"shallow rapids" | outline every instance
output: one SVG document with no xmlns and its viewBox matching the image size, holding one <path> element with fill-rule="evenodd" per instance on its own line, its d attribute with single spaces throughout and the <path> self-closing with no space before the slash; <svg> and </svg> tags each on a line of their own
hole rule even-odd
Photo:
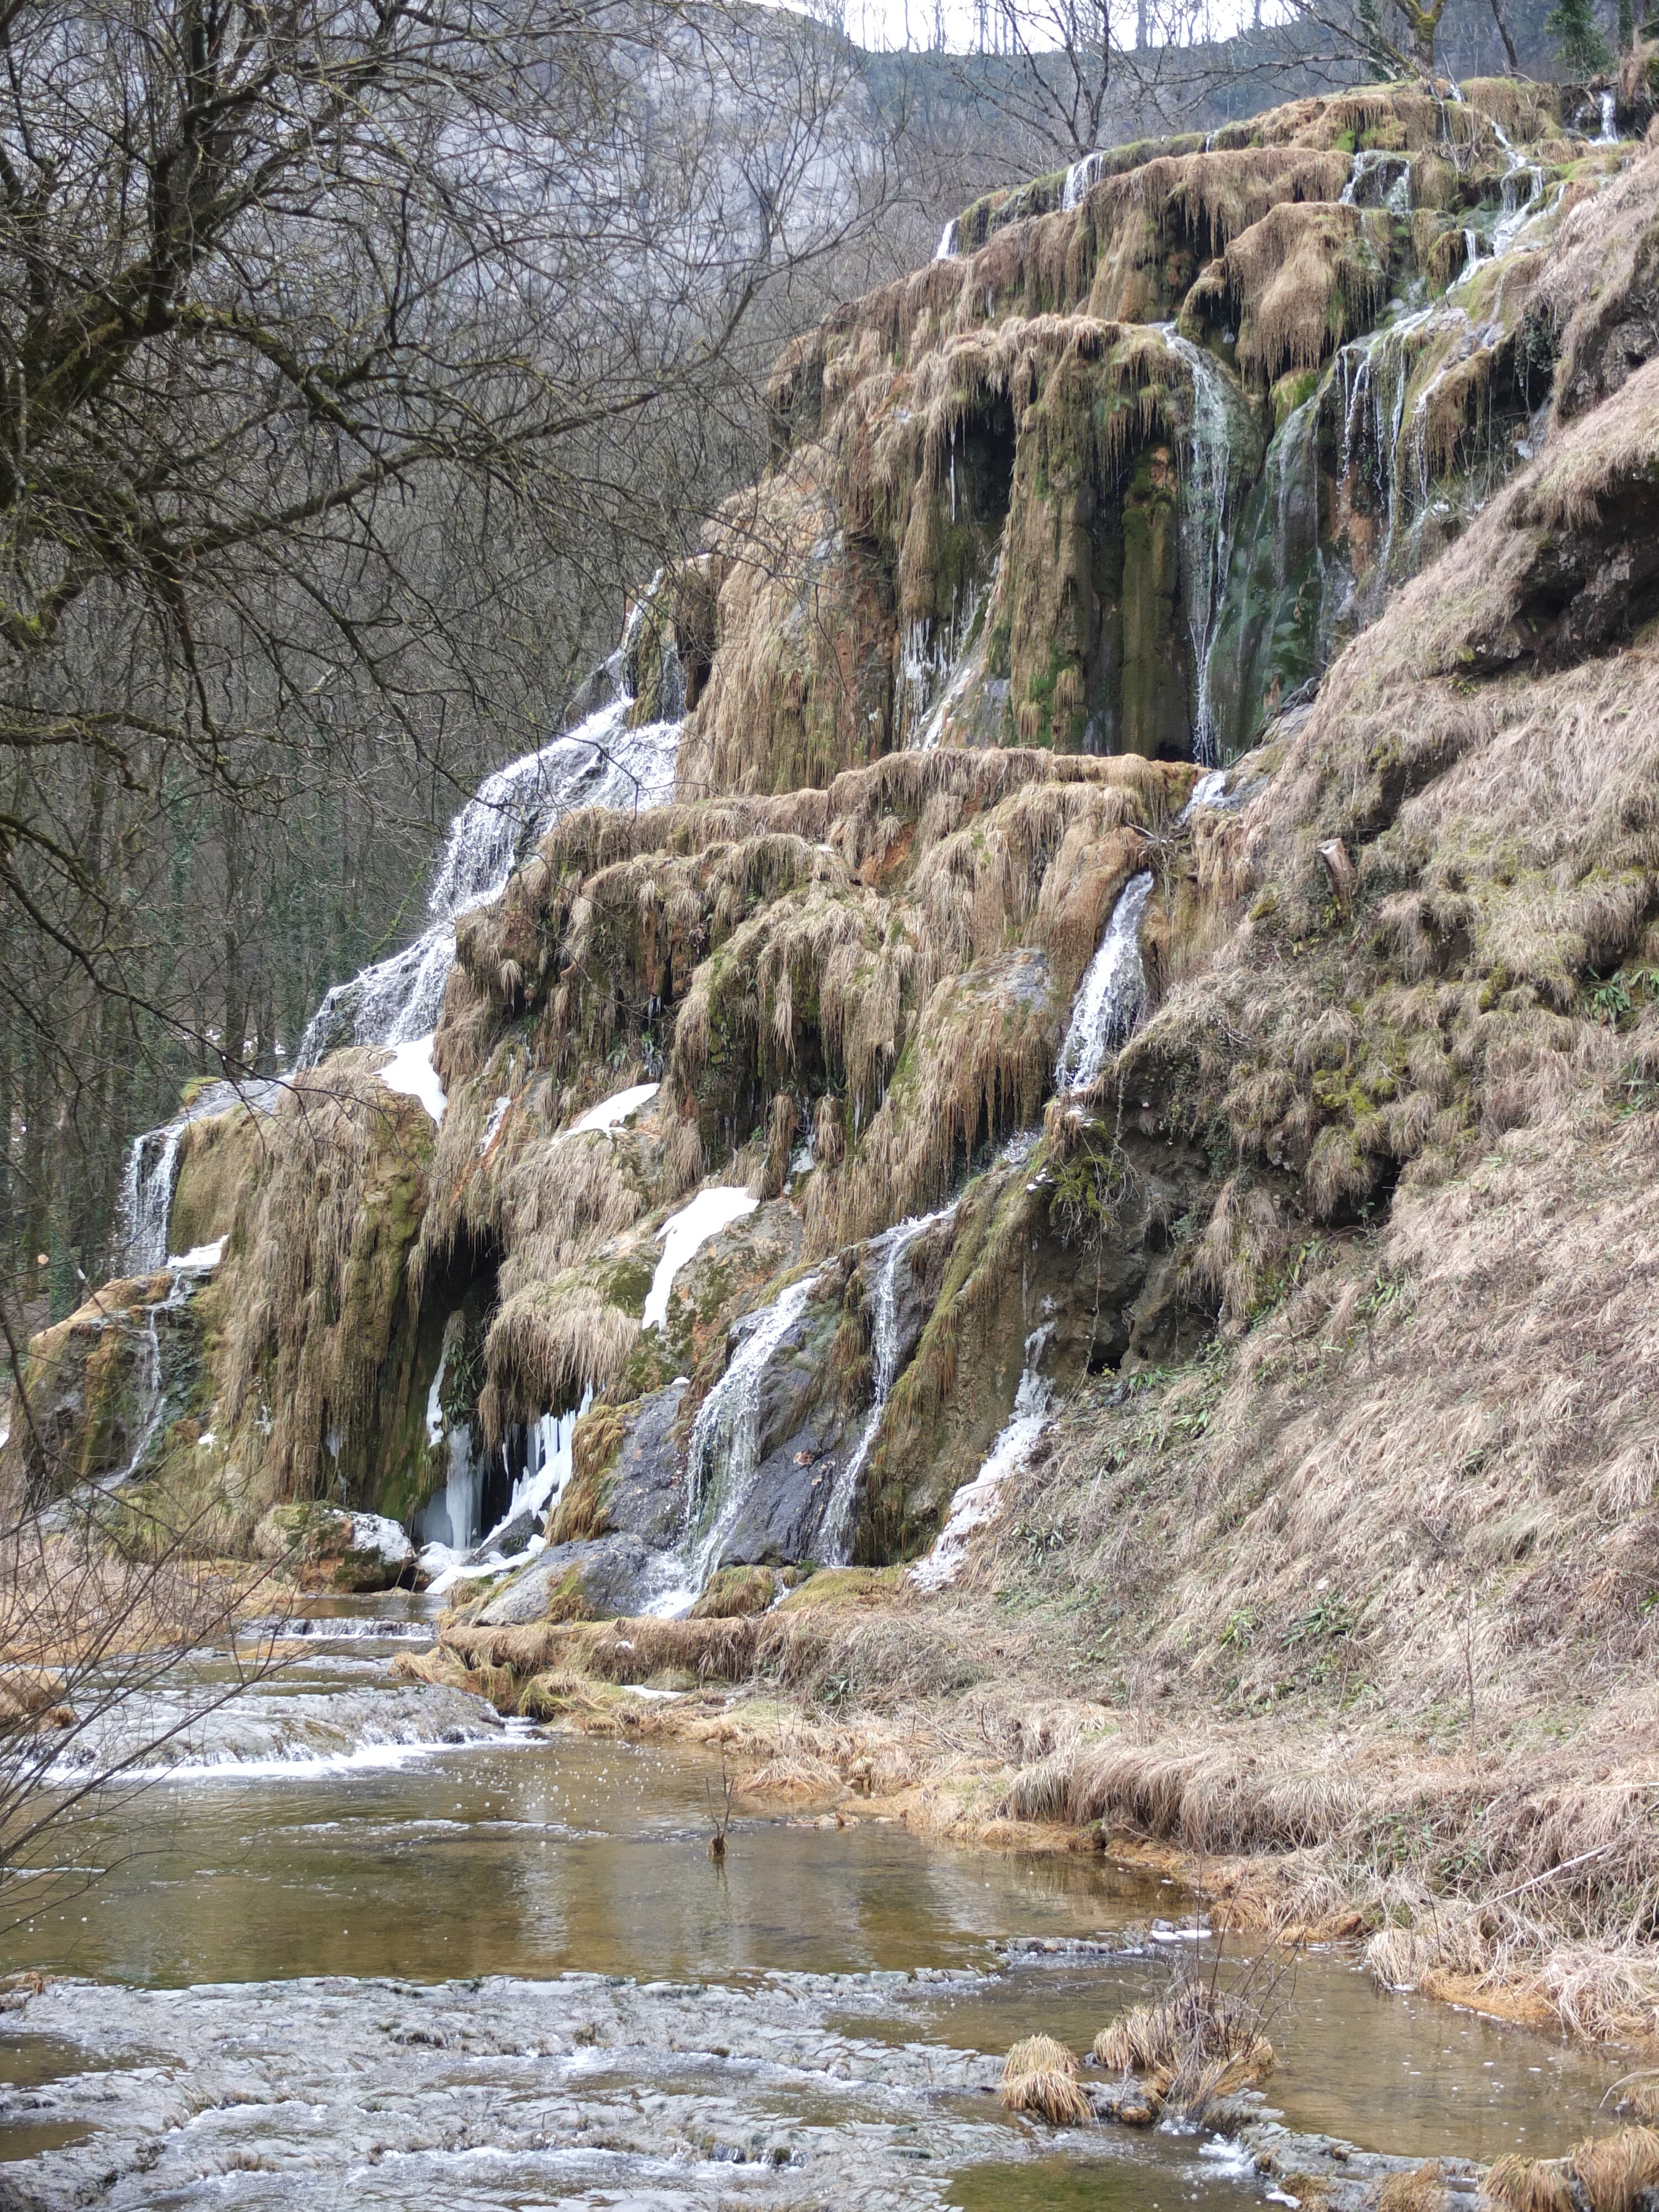
<svg viewBox="0 0 1659 2212">
<path fill-rule="evenodd" d="M 1048 2130 L 1005 2115 L 993 2094 L 1009 2045 L 1040 2028 L 1084 2051 L 1106 2018 L 1161 1990 L 1175 1956 L 1207 1950 L 1179 1891 L 1097 1858 L 940 1850 L 852 1807 L 841 1827 L 811 1813 L 740 1818 L 720 1865 L 706 1854 L 719 1765 L 676 1744 L 545 1736 L 455 1692 L 389 1680 L 386 1662 L 423 1632 L 424 1601 L 392 1599 L 314 1619 L 281 1675 L 234 1692 L 169 1770 L 55 1837 L 51 1908 L 6 1934 L 3 1965 L 55 1977 L 0 2021 L 0 2203 L 33 2206 L 422 2207 L 826 2205 L 1133 2212 L 1261 2203 L 1273 2185 L 1235 2145 L 1203 2132 Z M 1491 2158 L 1509 2148 L 1554 2153 L 1583 2135 L 1614 2065 L 1413 1997 L 1379 1996 L 1349 1956 L 1316 1953 L 1279 1979 L 1268 2030 L 1280 2056 L 1267 2100 L 1293 2130 L 1334 2132 L 1369 2151 Z"/>
</svg>

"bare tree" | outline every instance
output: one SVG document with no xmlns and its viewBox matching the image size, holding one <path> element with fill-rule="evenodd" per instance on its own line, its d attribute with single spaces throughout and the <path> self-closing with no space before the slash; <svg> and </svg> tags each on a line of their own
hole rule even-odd
<svg viewBox="0 0 1659 2212">
<path fill-rule="evenodd" d="M 309 997 L 394 933 L 439 824 L 483 769 L 541 741 L 597 641 L 612 642 L 626 586 L 696 538 L 702 517 L 758 465 L 760 362 L 878 237 L 900 181 L 894 125 L 864 96 L 857 52 L 821 25 L 697 0 L 295 0 L 275 14 L 238 0 L 17 0 L 0 15 L 0 1194 L 13 1260 L 46 1255 L 60 1311 L 107 1231 L 114 1158 L 186 1073 L 273 1066 Z"/>
</svg>

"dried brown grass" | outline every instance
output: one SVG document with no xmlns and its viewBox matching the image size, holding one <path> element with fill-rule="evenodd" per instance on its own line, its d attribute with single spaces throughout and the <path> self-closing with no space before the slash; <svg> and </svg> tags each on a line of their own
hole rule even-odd
<svg viewBox="0 0 1659 2212">
<path fill-rule="evenodd" d="M 1510 2155 L 1496 2161 L 1486 2177 L 1486 2195 L 1512 2212 L 1567 2212 L 1581 2201 L 1593 2212 L 1632 2212 L 1647 2191 L 1659 2185 L 1659 2131 L 1638 2126 L 1585 2141 L 1565 2159 L 1548 2161 Z"/>
<path fill-rule="evenodd" d="M 223 1427 L 234 1435 L 244 1474 L 242 1510 L 248 1531 L 272 1501 L 317 1495 L 338 1460 L 359 1464 L 372 1448 L 390 1364 L 406 1355 L 415 1314 L 410 1266 L 431 1152 L 431 1121 L 416 1101 L 386 1091 L 373 1074 L 378 1054 L 353 1049 L 289 1079 L 275 1114 L 262 1118 L 260 1172 L 243 1183 L 216 1290 L 227 1322 L 217 1370 Z"/>
<path fill-rule="evenodd" d="M 1207 1971 L 1189 1966 L 1178 1973 L 1164 1997 L 1155 2004 L 1133 2008 L 1098 2032 L 1091 2052 L 1097 2063 L 1115 2072 L 1141 2076 L 1153 2107 L 1167 2106 L 1198 2119 L 1215 2100 L 1257 2085 L 1269 2075 L 1275 2062 L 1273 2046 L 1262 2033 L 1264 2008 L 1260 1994 L 1247 1985 L 1237 1988 L 1222 1984 L 1218 1967 Z"/>
<path fill-rule="evenodd" d="M 1017 2042 L 1006 2056 L 999 2096 L 1004 2108 L 1012 2112 L 1034 2113 L 1057 2125 L 1085 2125 L 1092 2119 L 1092 2107 L 1079 2081 L 1079 2063 L 1073 2051 L 1043 2033 Z"/>
</svg>

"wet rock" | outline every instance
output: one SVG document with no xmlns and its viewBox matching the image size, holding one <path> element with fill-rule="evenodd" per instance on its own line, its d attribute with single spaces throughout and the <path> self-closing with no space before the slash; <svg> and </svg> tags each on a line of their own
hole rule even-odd
<svg viewBox="0 0 1659 2212">
<path fill-rule="evenodd" d="M 612 1530 L 634 1534 L 647 1544 L 663 1548 L 672 1545 L 678 1532 L 684 1509 L 678 1442 L 673 1429 L 686 1386 L 682 1377 L 641 1402 L 627 1427 L 608 1474 L 605 1499 L 605 1516 Z"/>
<path fill-rule="evenodd" d="M 662 1579 L 665 1555 L 631 1533 L 619 1532 L 599 1539 L 550 1546 L 483 1606 L 475 1618 L 484 1626 L 520 1626 L 540 1620 L 608 1620 L 640 1612 Z"/>
<path fill-rule="evenodd" d="M 774 2205 L 930 2212 L 940 2201 L 929 2170 L 1030 2154 L 1025 2143 L 953 2100 L 994 2081 L 997 2062 L 939 2045 L 891 2046 L 838 2031 L 830 2021 L 853 1998 L 866 2014 L 902 2001 L 906 1978 L 778 1977 L 775 1987 L 744 1990 L 571 1974 L 542 1984 L 502 1978 L 426 1988 L 340 1978 L 197 1990 L 117 1990 L 62 1980 L 24 1995 L 25 2026 L 80 2047 L 87 2070 L 27 2092 L 0 2091 L 0 2124 L 55 2123 L 83 2134 L 9 2172 L 0 2203 L 46 2212 L 96 2199 L 123 2212 L 281 2173 L 276 2193 L 247 2199 L 309 2210 L 337 2205 L 345 2168 L 353 2206 L 501 2206 L 532 2202 L 729 2207 L 738 2167 L 750 2170 L 744 2200 Z"/>
</svg>

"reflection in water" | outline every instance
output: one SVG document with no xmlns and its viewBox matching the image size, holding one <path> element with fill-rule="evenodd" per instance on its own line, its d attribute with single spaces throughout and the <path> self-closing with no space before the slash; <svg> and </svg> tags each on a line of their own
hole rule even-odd
<svg viewBox="0 0 1659 2212">
<path fill-rule="evenodd" d="M 1095 1935 L 1180 1911 L 1180 1893 L 1093 1859 L 931 1850 L 898 1826 L 865 1818 L 839 1831 L 776 1818 L 740 1818 L 722 1867 L 707 1859 L 708 1759 L 679 1746 L 554 1738 L 499 1727 L 478 1707 L 483 1743 L 410 1748 L 404 1765 L 172 1776 L 56 1839 L 61 1860 L 111 1869 L 88 1893 L 10 1936 L 3 1964 L 165 1990 L 198 1984 L 386 1976 L 435 2000 L 471 1976 L 550 1978 L 569 1971 L 777 1993 L 774 1975 L 999 1966 L 1000 1939 Z M 1270 2096 L 1293 2127 L 1336 2132 L 1373 2149 L 1490 2158 L 1510 2148 L 1550 2154 L 1581 2137 L 1613 2069 L 1604 2061 L 1417 1999 L 1379 1996 L 1347 1955 L 1317 1953 L 1302 1960 L 1292 1995 L 1268 2028 L 1281 2057 Z M 1236 2203 L 1261 2188 L 1220 2146 L 1196 2136 L 1101 2132 L 1083 2156 L 1030 2156 L 1046 2141 L 994 2122 L 981 2092 L 965 2136 L 934 2106 L 911 2118 L 927 2133 L 932 2183 L 914 2201 L 1002 2212 L 1122 2211 Z M 1056 1956 L 933 1984 L 853 1984 L 821 1998 L 878 2069 L 909 2045 L 997 2055 L 1038 2027 L 1084 2051 L 1105 2018 L 1159 1989 L 1169 1966 L 1152 1946 L 1148 1955 Z M 307 1636 L 281 1680 L 259 1686 L 224 1722 L 223 1742 L 259 1741 L 278 1710 L 373 1715 L 395 1645 L 362 1635 L 374 1613 L 360 1601 L 337 1604 L 341 1637 Z M 0 2038 L 0 2155 L 71 2158 L 87 2128 L 31 2106 L 29 2092 L 88 2064 L 80 2046 L 17 2033 Z M 720 2112 L 763 2120 L 776 2097 L 722 2084 Z M 789 2095 L 801 2123 L 836 2129 L 848 2116 L 817 2112 L 799 2081 Z M 421 1601 L 380 1600 L 405 1632 L 428 1613 Z M 654 2072 L 612 2069 L 611 2091 L 625 2103 Z M 265 1991 L 252 2001 L 285 2017 L 296 1998 Z M 105 2063 L 135 2063 L 112 2045 Z M 270 2203 L 311 2203 L 278 2190 Z M 996 2145 L 1018 2140 L 1013 2164 Z"/>
<path fill-rule="evenodd" d="M 866 1821 L 842 1832 L 739 1818 L 721 1871 L 706 1858 L 708 1759 L 678 1747 L 531 1738 L 512 1745 L 428 1753 L 413 1765 L 289 1782 L 268 1777 L 157 1783 L 127 1810 L 118 1834 L 106 1823 L 77 1823 L 76 1856 L 102 1863 L 139 1854 L 69 1910 L 12 1940 L 9 1965 L 166 1984 L 311 1973 L 390 1974 L 422 1978 L 493 1972 L 550 1974 L 572 1966 L 652 1978 L 691 1975 L 743 1979 L 780 1967 L 836 1972 L 957 1963 L 982 1956 L 988 1941 L 1024 1932 L 1077 1934 L 1129 1916 L 1139 1894 L 1132 1882 L 1082 1863 L 928 1850 L 901 1827 Z"/>
</svg>

